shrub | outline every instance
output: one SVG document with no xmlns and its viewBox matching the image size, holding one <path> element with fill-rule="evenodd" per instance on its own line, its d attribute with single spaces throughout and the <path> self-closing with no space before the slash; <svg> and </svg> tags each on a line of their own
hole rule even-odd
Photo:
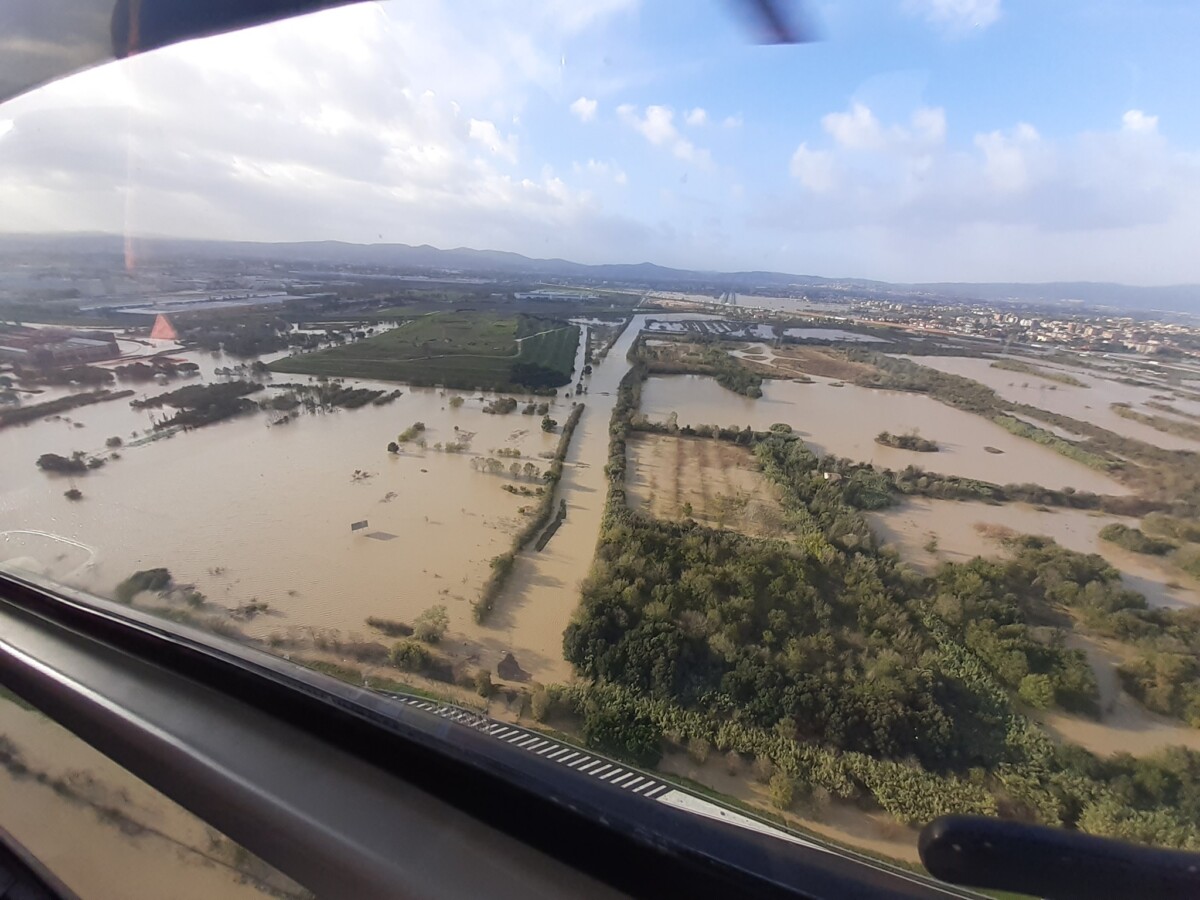
<svg viewBox="0 0 1200 900">
<path fill-rule="evenodd" d="M 390 637 L 406 637 L 413 635 L 413 628 L 403 622 L 375 617 L 368 617 L 365 622 L 368 626 L 377 630 Z"/>
<path fill-rule="evenodd" d="M 780 771 L 772 775 L 768 783 L 768 793 L 771 804 L 778 809 L 786 811 L 792 806 L 795 792 L 795 784 L 793 779 L 784 772 Z"/>
<path fill-rule="evenodd" d="M 530 700 L 530 710 L 534 719 L 540 722 L 544 722 L 550 712 L 552 704 L 552 699 L 548 691 L 544 689 L 540 689 L 533 693 Z"/>
<path fill-rule="evenodd" d="M 479 669 L 474 676 L 474 686 L 477 693 L 484 698 L 490 698 L 494 692 L 494 686 L 492 681 L 490 672 L 485 669 Z"/>
<path fill-rule="evenodd" d="M 449 624 L 449 618 L 444 605 L 436 605 L 427 609 L 418 616 L 414 624 L 414 634 L 418 639 L 427 643 L 436 644 L 442 639 Z"/>
<path fill-rule="evenodd" d="M 1024 676 L 1019 684 L 1018 693 L 1020 699 L 1029 705 L 1037 709 L 1048 709 L 1054 704 L 1055 696 L 1054 686 L 1050 676 L 1043 674 L 1032 674 Z"/>
<path fill-rule="evenodd" d="M 431 656 L 428 650 L 415 641 L 403 641 L 396 644 L 391 651 L 391 661 L 395 667 L 404 671 L 415 672 L 422 672 L 429 668 L 431 661 Z"/>
</svg>

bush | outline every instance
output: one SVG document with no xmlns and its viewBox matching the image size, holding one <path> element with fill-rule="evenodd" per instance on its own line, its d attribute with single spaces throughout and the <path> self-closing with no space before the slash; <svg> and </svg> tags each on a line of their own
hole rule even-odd
<svg viewBox="0 0 1200 900">
<path fill-rule="evenodd" d="M 1138 528 L 1132 528 L 1120 523 L 1111 523 L 1100 530 L 1099 537 L 1133 552 L 1154 555 L 1164 555 L 1174 549 L 1174 544 L 1168 541 L 1150 537 Z"/>
<path fill-rule="evenodd" d="M 399 443 L 405 443 L 411 441 L 427 429 L 423 422 L 417 421 L 399 434 L 397 439 Z"/>
<path fill-rule="evenodd" d="M 396 644 L 391 651 L 391 661 L 396 668 L 410 672 L 422 672 L 428 669 L 432 660 L 430 653 L 426 648 L 414 641 L 404 641 Z"/>
<path fill-rule="evenodd" d="M 731 776 L 736 776 L 741 772 L 742 764 L 741 756 L 735 750 L 731 750 L 724 756 L 725 767 L 726 773 Z"/>
<path fill-rule="evenodd" d="M 475 673 L 474 680 L 474 688 L 479 695 L 484 698 L 490 698 L 494 692 L 494 686 L 492 681 L 490 672 L 485 669 L 480 669 Z"/>
<path fill-rule="evenodd" d="M 754 780 L 763 784 L 768 784 L 775 773 L 776 767 L 769 757 L 760 755 L 756 757 L 752 767 L 752 772 Z"/>
<path fill-rule="evenodd" d="M 375 617 L 368 617 L 365 622 L 368 626 L 377 630 L 390 637 L 406 637 L 413 635 L 413 628 L 403 622 Z"/>
<path fill-rule="evenodd" d="M 439 643 L 448 628 L 449 620 L 445 605 L 436 605 L 427 609 L 418 616 L 414 624 L 414 634 L 419 640 L 433 644 Z"/>
<path fill-rule="evenodd" d="M 795 792 L 795 782 L 791 777 L 782 772 L 776 772 L 770 779 L 768 783 L 768 794 L 771 804 L 780 810 L 786 811 L 792 806 Z"/>
<path fill-rule="evenodd" d="M 688 741 L 687 749 L 687 753 L 690 759 L 698 765 L 702 765 L 706 763 L 711 751 L 711 746 L 708 741 L 703 738 L 697 737 Z"/>
<path fill-rule="evenodd" d="M 1055 692 L 1053 683 L 1050 677 L 1044 674 L 1031 674 L 1025 676 L 1020 682 L 1018 693 L 1020 699 L 1029 705 L 1037 709 L 1048 709 L 1054 704 Z"/>
<path fill-rule="evenodd" d="M 47 453 L 40 456 L 37 461 L 37 466 L 44 471 L 69 474 L 81 474 L 88 471 L 88 464 L 84 461 L 82 452 L 77 452 L 70 457 L 65 457 L 52 453 Z"/>
<path fill-rule="evenodd" d="M 545 688 L 537 690 L 533 693 L 530 699 L 530 708 L 531 714 L 536 721 L 544 722 L 550 712 L 552 705 L 552 699 L 550 694 Z"/>
<path fill-rule="evenodd" d="M 629 759 L 640 765 L 650 767 L 656 765 L 661 757 L 662 731 L 652 718 L 643 714 L 631 703 L 611 703 L 593 702 L 588 704 L 584 712 L 583 735 L 588 746 L 618 757 Z"/>
</svg>

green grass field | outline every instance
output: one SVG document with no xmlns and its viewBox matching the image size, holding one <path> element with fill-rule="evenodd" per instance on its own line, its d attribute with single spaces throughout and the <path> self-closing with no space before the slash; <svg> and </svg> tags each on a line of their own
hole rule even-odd
<svg viewBox="0 0 1200 900">
<path fill-rule="evenodd" d="M 411 319 L 395 329 L 352 344 L 278 360 L 270 368 L 278 372 L 397 381 L 418 385 L 437 385 L 466 390 L 526 391 L 537 390 L 546 391 L 569 383 L 580 334 L 579 328 L 565 322 L 528 316 L 457 312 L 431 314 Z"/>
</svg>

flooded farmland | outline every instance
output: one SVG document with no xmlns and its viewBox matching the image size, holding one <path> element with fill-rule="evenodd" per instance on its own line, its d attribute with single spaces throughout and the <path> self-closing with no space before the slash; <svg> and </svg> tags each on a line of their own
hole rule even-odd
<svg viewBox="0 0 1200 900">
<path fill-rule="evenodd" d="M 507 549 L 522 519 L 518 509 L 534 501 L 501 490 L 504 483 L 526 481 L 475 470 L 470 460 L 503 450 L 543 470 L 558 438 L 542 432 L 534 416 L 483 414 L 484 398 L 468 395 L 460 409 L 449 406 L 451 393 L 417 387 L 390 404 L 298 417 L 286 425 L 268 426 L 268 414 L 254 414 L 133 447 L 134 434 L 150 430 L 149 414 L 120 399 L 73 410 L 61 421 L 42 421 L 0 431 L 0 453 L 6 461 L 0 480 L 0 559 L 104 595 L 133 571 L 164 565 L 178 582 L 192 583 L 214 603 L 233 608 L 250 602 L 267 603 L 269 610 L 244 626 L 254 636 L 298 628 L 366 632 L 366 616 L 409 621 L 428 606 L 444 603 L 451 618 L 448 639 L 470 642 L 465 652 L 480 653 L 469 607 L 488 571 L 488 559 Z M 127 444 L 101 469 L 71 478 L 39 472 L 33 463 L 42 453 L 103 452 L 109 436 L 122 436 Z M 410 444 L 399 454 L 388 454 L 385 445 L 417 420 L 425 423 L 426 450 Z M 436 443 L 468 442 L 465 453 L 438 452 Z M 550 413 L 563 421 L 572 402 L 560 397 Z M 72 483 L 84 493 L 75 503 L 62 495 Z M 350 523 L 368 521 L 368 528 L 352 533 Z"/>
<path fill-rule="evenodd" d="M 1057 368 L 1048 371 L 1066 373 L 1090 387 L 1083 388 L 1024 373 L 994 368 L 991 359 L 941 356 L 926 357 L 905 357 L 921 365 L 975 380 L 993 389 L 1004 399 L 1062 414 L 1165 449 L 1200 452 L 1200 442 L 1160 431 L 1147 425 L 1120 417 L 1110 408 L 1112 403 L 1129 403 L 1136 409 L 1167 388 L 1149 388 L 1121 383 L 1111 378 L 1097 376 L 1077 369 Z M 1155 413 L 1153 409 L 1140 408 L 1143 413 Z M 1174 406 L 1185 401 L 1172 401 Z"/>
<path fill-rule="evenodd" d="M 913 464 L 932 471 L 1001 483 L 1036 482 L 1052 488 L 1068 487 L 1105 494 L 1122 494 L 1128 491 L 1114 479 L 1023 438 L 1018 437 L 982 418 L 950 407 L 919 394 L 868 389 L 814 377 L 812 384 L 775 380 L 763 381 L 763 396 L 756 401 L 724 389 L 708 376 L 651 377 L 643 389 L 642 411 L 653 421 L 664 421 L 675 412 L 680 425 L 720 424 L 764 430 L 778 422 L 790 424 L 814 450 L 897 470 Z M 914 429 L 943 448 L 939 453 L 920 453 L 882 446 L 873 439 L 882 430 L 905 434 Z M 998 454 L 984 450 L 989 446 L 1003 452 Z"/>
<path fill-rule="evenodd" d="M 1134 528 L 1138 521 L 1089 511 L 1060 508 L 1042 509 L 1023 503 L 997 505 L 913 497 L 887 510 L 866 513 L 879 540 L 898 549 L 902 559 L 927 573 L 943 562 L 963 563 L 976 556 L 1003 556 L 1003 549 L 994 537 L 1000 529 L 1051 537 L 1065 548 L 1082 553 L 1098 553 L 1122 573 L 1122 579 L 1129 588 L 1143 594 L 1151 606 L 1175 608 L 1200 605 L 1200 583 L 1157 557 L 1134 553 L 1099 538 L 1098 533 L 1105 526 L 1117 521 Z"/>
<path fill-rule="evenodd" d="M 628 496 L 632 506 L 654 516 L 668 520 L 691 518 L 710 527 L 728 527 L 753 535 L 777 535 L 782 527 L 782 515 L 774 489 L 761 473 L 752 452 L 747 448 L 724 442 L 655 434 L 634 434 L 628 442 L 629 467 L 627 481 Z"/>
</svg>

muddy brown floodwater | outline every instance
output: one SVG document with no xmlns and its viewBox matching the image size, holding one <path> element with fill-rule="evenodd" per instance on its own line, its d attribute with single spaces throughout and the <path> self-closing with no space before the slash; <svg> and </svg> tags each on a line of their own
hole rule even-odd
<svg viewBox="0 0 1200 900">
<path fill-rule="evenodd" d="M 1151 606 L 1178 608 L 1200 604 L 1200 582 L 1158 558 L 1131 552 L 1098 537 L 1101 528 L 1115 521 L 1136 528 L 1137 519 L 1112 516 L 1091 511 L 1056 508 L 1043 511 L 1028 504 L 1018 503 L 1000 505 L 909 497 L 893 508 L 866 513 L 878 538 L 899 550 L 901 557 L 926 573 L 944 561 L 965 562 L 975 556 L 1003 556 L 1003 547 L 975 526 L 998 526 L 1023 534 L 1047 535 L 1071 551 L 1100 554 L 1121 573 L 1126 586 L 1143 594 Z M 936 550 L 928 548 L 931 539 L 936 539 Z"/>
<path fill-rule="evenodd" d="M 1068 371 L 1070 376 L 1090 386 L 1086 388 L 1064 384 L 1034 375 L 994 368 L 991 359 L 941 356 L 926 357 L 905 357 L 916 363 L 949 373 L 973 379 L 991 388 L 1004 399 L 1059 413 L 1165 449 L 1200 452 L 1200 442 L 1162 432 L 1149 426 L 1120 417 L 1111 408 L 1111 403 L 1129 403 L 1145 414 L 1161 414 L 1152 409 L 1140 406 L 1166 388 L 1148 388 L 1122 384 L 1110 377 L 1101 377 L 1076 369 L 1050 369 L 1050 371 Z M 1037 367 L 1041 364 L 1035 360 L 1021 360 Z"/>
<path fill-rule="evenodd" d="M 642 411 L 653 421 L 665 421 L 673 411 L 680 425 L 718 424 L 764 430 L 774 423 L 788 423 L 816 452 L 836 455 L 893 469 L 915 465 L 930 471 L 1002 483 L 1034 482 L 1053 488 L 1069 487 L 1104 494 L 1126 494 L 1128 490 L 1112 478 L 1033 442 L 1010 433 L 982 417 L 958 410 L 919 394 L 862 388 L 815 377 L 812 384 L 773 380 L 763 381 L 763 397 L 754 400 L 724 389 L 708 376 L 651 377 L 643 388 Z M 919 453 L 878 445 L 873 438 L 882 430 L 905 434 L 913 429 L 943 447 L 939 453 Z M 987 445 L 1002 450 L 1002 454 L 988 453 Z"/>
<path fill-rule="evenodd" d="M 570 680 L 573 671 L 562 655 L 562 635 L 578 602 L 580 582 L 591 567 L 606 499 L 607 481 L 604 472 L 608 451 L 609 427 L 619 382 L 629 368 L 627 353 L 648 316 L 635 316 L 588 381 L 585 407 L 570 446 L 557 493 L 567 504 L 567 518 L 543 551 L 526 550 L 519 557 L 488 625 L 502 632 L 524 670 L 541 683 Z M 687 319 L 696 316 L 656 314 L 654 320 Z"/>
</svg>

